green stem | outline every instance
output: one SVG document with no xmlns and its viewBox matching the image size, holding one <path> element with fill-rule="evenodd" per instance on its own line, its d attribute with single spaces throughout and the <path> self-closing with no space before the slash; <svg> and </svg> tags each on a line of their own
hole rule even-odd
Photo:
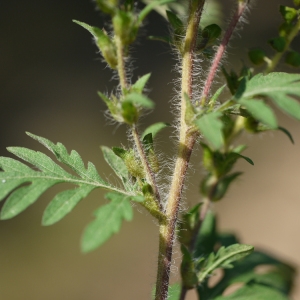
<svg viewBox="0 0 300 300">
<path fill-rule="evenodd" d="M 267 74 L 271 72 L 276 68 L 280 61 L 282 57 L 289 48 L 291 43 L 296 36 L 300 30 L 300 18 L 299 18 L 296 24 L 286 38 L 286 44 L 284 50 L 281 52 L 277 52 L 273 57 L 268 64 L 268 66 L 265 71 L 266 75 Z"/>
<path fill-rule="evenodd" d="M 122 91 L 122 95 L 123 93 L 123 91 L 128 88 L 128 85 L 126 76 L 126 72 L 124 56 L 124 46 L 121 40 L 118 36 L 115 36 L 115 40 L 117 51 L 117 59 L 118 61 L 117 68 L 120 84 Z"/>
<path fill-rule="evenodd" d="M 146 155 L 143 147 L 141 143 L 139 135 L 135 124 L 131 125 L 131 130 L 138 153 L 143 165 L 144 169 L 146 173 L 147 179 L 150 183 L 153 189 L 153 190 L 157 204 L 161 212 L 163 209 L 162 204 L 154 173 L 151 168 Z M 121 39 L 117 36 L 115 36 L 115 40 L 117 51 L 118 66 L 117 67 L 120 83 L 122 95 L 124 95 L 124 89 L 128 89 L 128 85 L 126 76 L 126 72 L 124 54 L 124 46 Z"/>
<path fill-rule="evenodd" d="M 163 211 L 163 207 L 162 205 L 160 196 L 156 181 L 155 175 L 149 163 L 143 147 L 141 143 L 139 135 L 137 129 L 135 125 L 133 125 L 132 128 L 132 133 L 138 153 L 143 165 L 144 169 L 146 173 L 147 179 L 150 183 L 153 189 L 153 193 L 154 193 L 157 204 L 160 209 L 160 211 Z"/>
<path fill-rule="evenodd" d="M 179 135 L 180 133 L 177 159 L 175 163 L 174 171 L 165 213 L 168 221 L 160 224 L 159 247 L 157 276 L 155 300 L 166 300 L 168 297 L 168 292 L 170 271 L 173 245 L 181 197 L 187 170 L 195 141 L 198 134 L 190 132 L 190 128 L 185 121 L 186 110 L 185 93 L 192 99 L 193 91 L 193 74 L 195 50 L 200 19 L 202 12 L 205 0 L 190 0 L 190 9 L 188 22 L 184 44 L 182 63 L 181 105 L 180 126 Z"/>
</svg>

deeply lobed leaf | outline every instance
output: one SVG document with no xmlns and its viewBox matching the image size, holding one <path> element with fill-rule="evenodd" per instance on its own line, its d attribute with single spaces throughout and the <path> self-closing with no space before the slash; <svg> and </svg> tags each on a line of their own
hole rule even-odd
<svg viewBox="0 0 300 300">
<path fill-rule="evenodd" d="M 115 233 L 119 231 L 123 219 L 129 221 L 132 219 L 133 213 L 132 208 L 129 201 L 129 197 L 116 193 L 109 193 L 105 195 L 111 202 L 101 207 L 94 212 L 96 219 L 88 225 L 84 233 L 81 246 L 83 252 L 89 252 L 95 249 L 101 245 L 109 238 Z"/>
<path fill-rule="evenodd" d="M 44 138 L 28 133 L 28 135 L 37 140 L 51 151 L 59 161 L 71 168 L 77 175 L 70 174 L 45 154 L 25 148 L 17 147 L 12 147 L 8 148 L 9 151 L 25 161 L 33 165 L 34 169 L 14 159 L 4 157 L 0 157 L 0 167 L 3 171 L 0 174 L 0 200 L 10 194 L 1 211 L 1 219 L 8 219 L 14 217 L 36 201 L 45 191 L 54 185 L 60 183 L 70 183 L 78 186 L 73 190 L 69 190 L 59 193 L 48 206 L 45 211 L 43 218 L 43 225 L 50 225 L 61 219 L 73 209 L 79 201 L 86 197 L 90 192 L 96 188 L 103 188 L 108 190 L 112 190 L 127 194 L 126 192 L 112 186 L 101 178 L 93 164 L 89 162 L 87 169 L 79 154 L 74 150 L 69 154 L 65 147 L 61 143 L 55 144 Z"/>
</svg>

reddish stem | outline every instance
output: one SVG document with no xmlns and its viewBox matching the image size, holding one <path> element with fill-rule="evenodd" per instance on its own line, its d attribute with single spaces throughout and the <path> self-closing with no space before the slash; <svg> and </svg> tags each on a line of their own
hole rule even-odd
<svg viewBox="0 0 300 300">
<path fill-rule="evenodd" d="M 209 71 L 204 87 L 201 97 L 201 101 L 202 105 L 205 104 L 207 97 L 209 93 L 217 71 L 230 39 L 241 17 L 242 16 L 249 1 L 245 1 L 247 2 L 239 2 L 238 7 L 227 29 L 220 45 L 216 53 Z"/>
</svg>

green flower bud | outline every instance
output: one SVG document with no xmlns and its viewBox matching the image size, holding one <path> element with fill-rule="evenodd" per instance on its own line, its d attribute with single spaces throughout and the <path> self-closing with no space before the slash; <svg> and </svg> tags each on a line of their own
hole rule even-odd
<svg viewBox="0 0 300 300">
<path fill-rule="evenodd" d="M 121 40 L 123 45 L 128 45 L 132 43 L 136 38 L 138 27 L 135 21 L 136 17 L 133 13 L 119 10 L 113 18 L 113 26 L 115 34 Z"/>
</svg>

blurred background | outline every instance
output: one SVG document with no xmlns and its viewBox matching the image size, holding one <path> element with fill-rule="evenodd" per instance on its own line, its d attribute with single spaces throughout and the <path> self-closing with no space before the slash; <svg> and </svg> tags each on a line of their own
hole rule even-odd
<svg viewBox="0 0 300 300">
<path fill-rule="evenodd" d="M 102 62 L 89 34 L 70 20 L 76 19 L 102 28 L 105 18 L 95 9 L 92 0 L 11 0 L 0 2 L 0 155 L 11 156 L 6 150 L 6 146 L 22 146 L 47 152 L 43 147 L 25 135 L 25 130 L 57 142 L 62 142 L 69 150 L 76 149 L 86 162 L 93 161 L 102 175 L 108 179 L 113 178 L 110 169 L 106 166 L 99 148 L 100 145 L 114 146 L 127 145 L 125 126 L 108 125 L 103 114 L 106 108 L 97 95 L 96 91 L 111 92 L 117 82 L 111 79 L 111 72 Z M 80 252 L 80 238 L 84 228 L 93 219 L 92 212 L 106 201 L 101 191 L 94 192 L 77 206 L 73 212 L 60 222 L 50 227 L 40 226 L 43 209 L 62 187 L 54 187 L 48 191 L 33 205 L 14 219 L 0 222 L 0 299 L 7 300 L 57 300 L 70 299 L 75 300 L 150 299 L 150 293 L 155 282 L 158 238 L 157 225 L 143 209 L 135 209 L 134 221 L 124 223 L 122 230 L 98 250 L 85 255 Z M 280 132 L 266 133 L 260 136 L 244 135 L 241 139 L 250 145 L 245 154 L 254 160 L 254 167 L 241 160 L 236 169 L 246 172 L 231 188 L 224 200 L 214 206 L 219 218 L 219 226 L 222 230 L 235 232 L 244 243 L 252 244 L 298 267 L 300 263 L 300 189 L 300 124 L 278 113 L 280 125 L 289 129 L 295 140 L 295 146 Z M 142 120 L 141 129 L 152 123 L 159 121 L 173 122 L 173 115 L 168 110 L 174 95 L 172 80 L 178 75 L 174 70 L 175 59 L 168 46 L 146 40 L 146 34 L 159 35 L 169 33 L 162 17 L 153 12 L 149 17 L 132 52 L 135 79 L 141 75 L 152 72 L 149 84 L 149 95 L 156 103 L 156 110 Z M 292 0 L 265 0 L 255 1 L 243 27 L 235 35 L 227 54 L 226 68 L 238 70 L 244 61 L 249 64 L 246 53 L 249 48 L 260 45 L 272 53 L 265 41 L 275 36 L 281 20 L 278 10 L 279 4 L 292 5 Z M 200 169 L 200 154 L 192 156 L 193 169 L 189 177 L 189 187 L 186 193 L 186 209 L 199 201 L 198 190 L 199 179 L 204 173 Z M 159 137 L 159 148 L 170 156 L 174 155 L 171 130 L 165 130 Z M 220 22 L 228 20 L 234 4 L 233 0 L 222 0 L 223 18 Z M 173 282 L 179 279 L 177 267 L 180 262 L 180 254 L 177 250 L 174 254 Z M 300 281 L 298 276 L 292 299 L 300 299 Z M 298 36 L 293 45 L 296 50 L 300 51 L 300 40 Z M 191 292 L 188 299 L 197 299 Z M 224 83 L 221 75 L 217 82 Z M 230 60 L 238 58 L 235 65 Z M 300 72 L 290 68 L 289 72 Z"/>
</svg>

